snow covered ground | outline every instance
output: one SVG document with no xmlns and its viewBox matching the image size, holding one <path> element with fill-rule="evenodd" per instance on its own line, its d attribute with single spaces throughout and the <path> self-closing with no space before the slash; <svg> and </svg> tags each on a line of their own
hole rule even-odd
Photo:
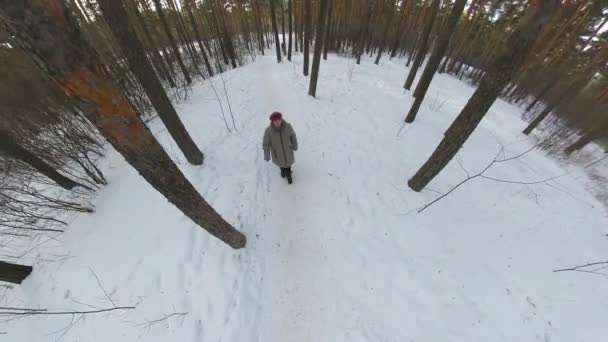
<svg viewBox="0 0 608 342">
<path fill-rule="evenodd" d="M 449 76 L 437 75 L 416 122 L 397 134 L 413 98 L 401 88 L 407 73 L 403 60 L 383 60 L 379 67 L 366 60 L 358 67 L 351 60 L 332 55 L 321 67 L 317 100 L 307 96 L 308 80 L 301 75 L 301 56 L 277 65 L 274 56 L 259 57 L 257 62 L 223 74 L 238 131 L 226 129 L 217 100 L 208 80 L 197 84 L 189 99 L 178 105 L 178 110 L 193 137 L 206 154 L 205 165 L 198 167 L 188 165 L 158 120 L 150 123 L 153 131 L 193 183 L 221 214 L 248 236 L 248 247 L 236 252 L 207 235 L 157 193 L 112 150 L 105 161 L 109 185 L 95 197 L 96 214 L 76 216 L 65 233 L 33 252 L 35 271 L 21 286 L 3 292 L 1 306 L 86 310 L 134 305 L 135 309 L 85 316 L 37 317 L 0 324 L 0 341 L 22 342 L 57 341 L 255 341 L 259 342 L 418 341 L 541 341 L 545 342 L 602 341 L 608 336 L 608 279 L 600 275 L 576 272 L 552 273 L 554 269 L 608 259 L 608 218 L 604 207 L 585 189 L 588 179 L 581 169 L 563 167 L 536 149 L 518 159 L 494 165 L 485 175 L 502 180 L 530 183 L 555 177 L 552 181 L 527 186 L 476 178 L 420 214 L 417 210 L 471 174 L 484 168 L 504 145 L 504 157 L 511 157 L 529 149 L 535 142 L 519 133 L 524 126 L 519 109 L 499 100 L 458 156 L 460 163 L 452 163 L 422 193 L 411 192 L 405 183 L 433 151 L 446 128 L 475 89 Z M 288 186 L 274 166 L 264 162 L 260 142 L 271 111 L 281 111 L 296 130 L 300 143 L 292 186 Z M 220 76 L 212 80 L 231 124 Z"/>
</svg>

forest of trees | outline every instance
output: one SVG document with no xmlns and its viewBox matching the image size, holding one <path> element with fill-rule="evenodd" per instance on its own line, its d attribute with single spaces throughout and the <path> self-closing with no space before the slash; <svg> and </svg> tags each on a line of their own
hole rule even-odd
<svg viewBox="0 0 608 342">
<path fill-rule="evenodd" d="M 410 72 L 403 76 L 404 87 L 414 98 L 413 107 L 403 107 L 405 124 L 415 125 L 415 118 L 435 73 L 446 73 L 477 86 L 477 90 L 447 130 L 441 143 L 408 183 L 413 190 L 420 191 L 450 162 L 498 97 L 523 107 L 529 125 L 521 134 L 540 131 L 541 144 L 549 151 L 567 156 L 591 142 L 608 138 L 608 1 L 602 0 L 261 0 L 0 0 L 0 186 L 0 236 L 23 240 L 45 232 L 59 232 L 66 223 L 61 218 L 64 212 L 92 212 L 85 199 L 107 182 L 97 163 L 109 142 L 144 179 L 194 222 L 235 249 L 245 247 L 246 237 L 221 217 L 193 187 L 146 127 L 146 121 L 157 114 L 186 159 L 195 166 L 204 163 L 204 151 L 214 146 L 196 146 L 172 104 L 189 96 L 192 84 L 256 60 L 256 56 L 274 52 L 278 63 L 289 63 L 295 54 L 304 54 L 302 77 L 310 77 L 308 94 L 314 96 L 324 90 L 319 78 L 325 58 L 353 58 L 360 65 L 365 54 L 377 64 L 389 59 L 402 58 Z"/>
</svg>

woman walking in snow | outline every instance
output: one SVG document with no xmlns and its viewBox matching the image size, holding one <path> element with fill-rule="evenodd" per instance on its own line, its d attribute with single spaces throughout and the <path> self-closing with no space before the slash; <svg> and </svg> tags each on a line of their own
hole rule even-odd
<svg viewBox="0 0 608 342">
<path fill-rule="evenodd" d="M 265 161 L 270 161 L 271 155 L 273 163 L 280 168 L 282 177 L 287 179 L 288 183 L 292 185 L 292 173 L 291 166 L 295 161 L 294 151 L 298 150 L 298 144 L 295 132 L 292 126 L 282 118 L 282 114 L 278 112 L 273 112 L 270 117 L 271 124 L 265 130 L 263 141 L 264 157 Z"/>
</svg>

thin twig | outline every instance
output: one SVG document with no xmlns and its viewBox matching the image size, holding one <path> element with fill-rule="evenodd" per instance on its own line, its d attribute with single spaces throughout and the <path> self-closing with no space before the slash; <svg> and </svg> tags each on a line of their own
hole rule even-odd
<svg viewBox="0 0 608 342">
<path fill-rule="evenodd" d="M 105 309 L 86 311 L 46 311 L 42 312 L 38 311 L 25 311 L 27 312 L 19 311 L 0 311 L 0 316 L 23 316 L 46 315 L 63 315 L 86 314 L 94 314 L 113 311 L 120 310 L 126 310 L 135 309 L 135 306 L 123 306 L 119 307 L 116 307 Z"/>
<path fill-rule="evenodd" d="M 597 265 L 601 265 L 608 264 L 608 261 L 603 261 L 601 262 L 596 262 L 578 266 L 576 266 L 569 268 L 558 269 L 553 271 L 554 272 L 574 271 L 578 271 L 583 268 Z"/>
<path fill-rule="evenodd" d="M 187 312 L 175 312 L 168 315 L 163 316 L 162 318 L 150 321 L 149 321 L 135 325 L 135 327 L 148 326 L 150 326 L 159 323 L 168 319 L 175 316 L 185 316 L 189 313 Z"/>
<path fill-rule="evenodd" d="M 95 278 L 97 282 L 98 285 L 103 292 L 106 297 L 115 308 L 116 306 L 116 305 L 105 289 L 101 283 L 100 279 L 98 277 L 95 273 L 90 267 L 89 269 L 90 271 Z"/>
</svg>

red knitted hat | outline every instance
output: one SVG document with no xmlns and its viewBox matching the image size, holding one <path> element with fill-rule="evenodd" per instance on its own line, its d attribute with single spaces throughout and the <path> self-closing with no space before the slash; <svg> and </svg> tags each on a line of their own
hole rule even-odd
<svg viewBox="0 0 608 342">
<path fill-rule="evenodd" d="M 282 114 L 279 112 L 273 112 L 270 116 L 270 120 L 273 121 L 279 120 L 282 119 Z"/>
</svg>

